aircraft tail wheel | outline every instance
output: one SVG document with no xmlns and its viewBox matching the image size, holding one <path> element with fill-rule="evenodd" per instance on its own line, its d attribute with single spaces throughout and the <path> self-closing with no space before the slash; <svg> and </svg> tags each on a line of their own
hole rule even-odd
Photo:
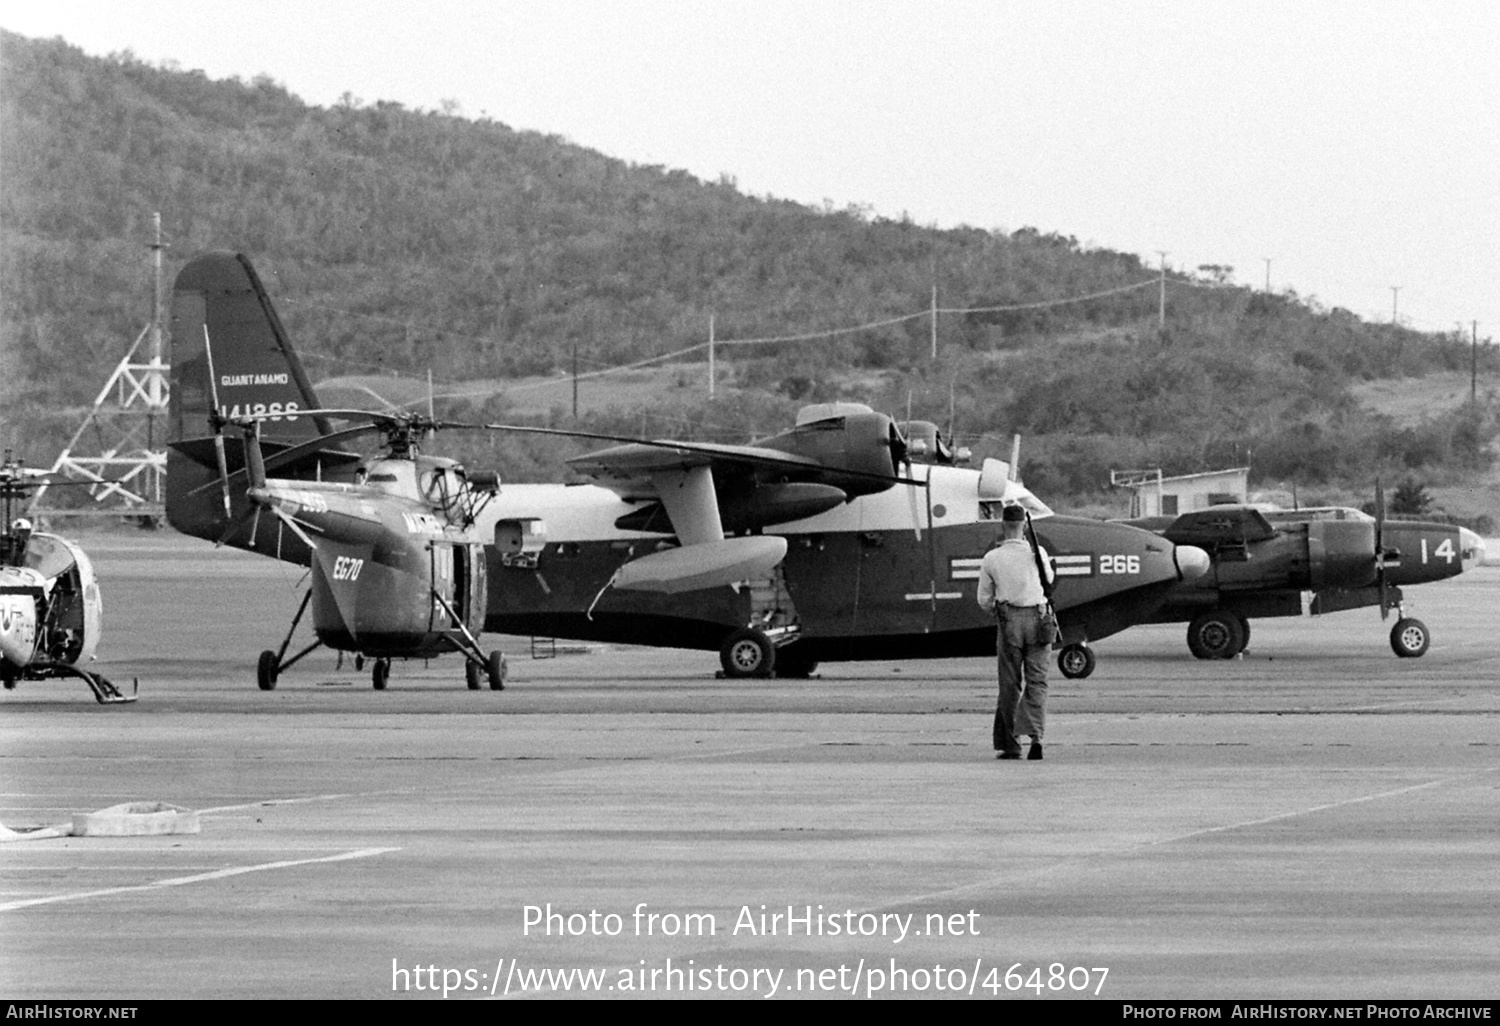
<svg viewBox="0 0 1500 1026">
<path fill-rule="evenodd" d="M 739 628 L 730 635 L 720 650 L 721 664 L 727 677 L 734 678 L 769 677 L 773 672 L 775 660 L 775 649 L 765 634 L 756 628 Z"/>
<path fill-rule="evenodd" d="M 481 688 L 480 677 L 480 668 L 474 661 L 465 659 L 465 677 L 467 686 L 469 690 L 478 690 Z"/>
<path fill-rule="evenodd" d="M 275 689 L 279 674 L 279 660 L 276 653 L 266 649 L 260 654 L 257 669 L 257 682 L 260 690 L 267 691 Z"/>
<path fill-rule="evenodd" d="M 372 673 L 372 682 L 374 690 L 381 691 L 385 690 L 388 682 L 390 663 L 388 659 L 378 658 L 373 662 Z"/>
<path fill-rule="evenodd" d="M 490 689 L 494 691 L 504 690 L 508 672 L 508 666 L 504 656 L 499 650 L 493 650 L 486 661 L 486 668 Z"/>
<path fill-rule="evenodd" d="M 1400 618 L 1393 627 L 1390 636 L 1391 647 L 1397 656 L 1405 658 L 1421 657 L 1427 650 L 1430 643 L 1430 636 L 1428 630 L 1422 621 L 1412 618 Z"/>
<path fill-rule="evenodd" d="M 1065 646 L 1058 654 L 1058 667 L 1063 676 L 1070 679 L 1079 679 L 1088 677 L 1096 667 L 1096 656 L 1092 649 L 1085 645 L 1075 643 Z"/>
<path fill-rule="evenodd" d="M 1200 659 L 1230 659 L 1244 649 L 1245 635 L 1238 615 L 1220 610 L 1214 610 L 1199 615 L 1189 625 L 1187 635 L 1188 646 L 1193 655 Z"/>
</svg>

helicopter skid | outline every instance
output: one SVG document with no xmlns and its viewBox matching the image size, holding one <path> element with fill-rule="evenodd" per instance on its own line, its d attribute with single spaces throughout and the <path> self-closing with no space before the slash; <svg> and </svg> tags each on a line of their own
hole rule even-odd
<svg viewBox="0 0 1500 1026">
<path fill-rule="evenodd" d="M 82 679 L 87 684 L 99 704 L 110 704 L 129 703 L 138 700 L 139 678 L 132 678 L 132 692 L 126 695 L 112 682 L 102 675 L 63 663 L 42 663 L 29 665 L 19 679 L 38 680 L 71 677 Z"/>
</svg>

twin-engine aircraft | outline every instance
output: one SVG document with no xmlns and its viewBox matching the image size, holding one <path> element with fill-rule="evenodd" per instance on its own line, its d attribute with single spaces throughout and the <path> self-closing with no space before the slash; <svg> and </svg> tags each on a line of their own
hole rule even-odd
<svg viewBox="0 0 1500 1026">
<path fill-rule="evenodd" d="M 1249 505 L 1217 506 L 1180 515 L 1124 521 L 1159 532 L 1169 541 L 1201 547 L 1212 555 L 1211 571 L 1174 589 L 1153 617 L 1155 622 L 1187 622 L 1187 645 L 1200 659 L 1228 659 L 1248 646 L 1251 618 L 1302 615 L 1304 594 L 1312 594 L 1307 610 L 1314 615 L 1377 605 L 1384 620 L 1392 610 L 1399 616 L 1390 633 L 1391 649 L 1402 658 L 1421 657 L 1430 645 L 1430 633 L 1422 621 L 1406 615 L 1401 587 L 1450 578 L 1485 561 L 1485 542 L 1469 529 L 1439 522 L 1387 519 L 1382 491 L 1377 485 L 1376 516 L 1342 506 L 1272 511 Z"/>
<path fill-rule="evenodd" d="M 807 677 L 821 662 L 993 655 L 994 619 L 975 602 L 980 561 L 997 540 L 1001 508 L 1015 502 L 1028 508 L 1038 540 L 1056 560 L 1058 584 L 1054 598 L 1062 633 L 1059 664 L 1068 676 L 1087 676 L 1096 663 L 1088 643 L 1149 619 L 1171 590 L 1208 570 L 1207 552 L 1123 525 L 1056 515 L 1016 480 L 1009 464 L 988 458 L 978 470 L 958 465 L 966 454 L 951 452 L 931 423 L 915 423 L 903 434 L 889 418 L 854 403 L 806 407 L 792 430 L 747 447 L 692 445 L 618 446 L 567 461 L 599 485 L 508 485 L 483 515 L 497 536 L 489 624 L 506 633 L 718 650 L 726 677 Z M 754 531 L 785 541 L 785 556 L 766 574 L 735 588 L 684 591 L 610 582 L 631 557 L 721 524 L 725 530 Z M 902 474 L 906 480 L 875 489 L 846 476 L 850 467 Z M 756 454 L 791 452 L 806 462 L 796 473 L 756 466 Z M 696 506 L 683 498 L 689 488 L 702 498 Z"/>
<path fill-rule="evenodd" d="M 0 505 L 4 515 L 0 525 L 0 682 L 7 691 L 16 688 L 18 681 L 71 677 L 84 680 L 100 704 L 135 701 L 135 689 L 127 696 L 108 679 L 84 665 L 92 661 L 102 632 L 102 599 L 91 561 L 79 545 L 58 535 L 34 531 L 26 518 L 11 519 L 18 501 L 40 485 L 45 474 L 28 470 L 7 455 L 0 467 Z"/>
</svg>

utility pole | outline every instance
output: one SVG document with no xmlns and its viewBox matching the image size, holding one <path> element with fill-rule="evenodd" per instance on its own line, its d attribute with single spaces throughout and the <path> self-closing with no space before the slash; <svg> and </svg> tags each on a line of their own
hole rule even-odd
<svg viewBox="0 0 1500 1026">
<path fill-rule="evenodd" d="M 1271 288 L 1270 269 L 1272 258 L 1266 257 L 1264 259 L 1266 269 L 1265 278 L 1265 292 L 1269 295 Z"/>
<path fill-rule="evenodd" d="M 578 353 L 576 337 L 572 343 L 571 359 L 572 367 L 572 418 L 576 422 L 578 418 Z"/>
<path fill-rule="evenodd" d="M 715 317 L 711 312 L 709 323 L 708 356 L 708 394 L 711 401 L 715 396 Z"/>
<path fill-rule="evenodd" d="M 1473 320 L 1471 324 L 1471 404 L 1477 412 L 1477 320 Z"/>
<path fill-rule="evenodd" d="M 1165 274 L 1166 270 L 1165 263 L 1166 251 L 1158 251 L 1160 258 L 1159 299 L 1159 331 L 1164 332 L 1165 328 L 1165 289 L 1166 281 Z"/>
<path fill-rule="evenodd" d="M 1399 323 L 1398 316 L 1398 296 L 1401 286 L 1390 286 L 1393 296 L 1392 319 L 1393 325 Z"/>
</svg>

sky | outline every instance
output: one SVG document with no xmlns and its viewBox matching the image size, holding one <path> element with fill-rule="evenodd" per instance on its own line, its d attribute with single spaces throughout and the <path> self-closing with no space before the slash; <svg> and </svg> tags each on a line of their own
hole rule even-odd
<svg viewBox="0 0 1500 1026">
<path fill-rule="evenodd" d="M 1490 0 L 1252 0 L 532 0 L 360 0 L 156 0 L 143 4 L 73 0 L 12 0 L 0 10 L 0 27 L 34 38 L 60 37 L 96 57 L 118 52 L 219 78 L 268 76 L 311 105 L 388 100 L 543 132 L 633 163 L 682 168 L 707 181 L 730 175 L 742 191 L 947 227 L 1056 232 L 1088 246 L 1126 251 L 1179 270 L 1228 264 L 1238 284 L 1284 290 L 1379 321 L 1398 320 L 1415 328 L 1500 339 L 1500 5 Z"/>
</svg>

